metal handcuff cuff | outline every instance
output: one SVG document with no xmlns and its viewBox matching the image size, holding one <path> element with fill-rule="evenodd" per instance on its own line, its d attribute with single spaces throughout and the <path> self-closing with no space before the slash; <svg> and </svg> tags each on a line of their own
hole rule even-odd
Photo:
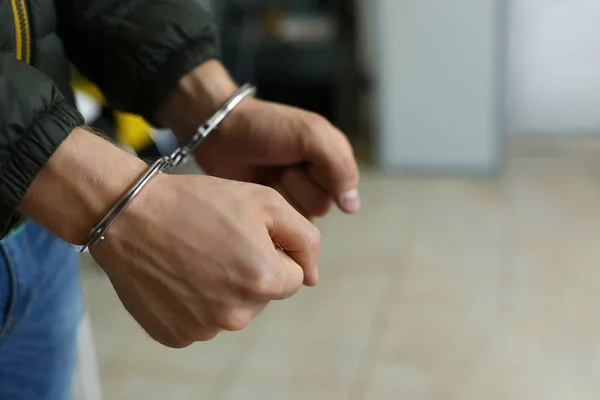
<svg viewBox="0 0 600 400">
<path fill-rule="evenodd" d="M 104 239 L 107 232 L 134 199 L 148 183 L 152 178 L 161 173 L 169 173 L 176 167 L 181 164 L 186 162 L 189 155 L 193 153 L 203 140 L 211 133 L 218 128 L 219 124 L 247 97 L 254 96 L 256 92 L 256 88 L 250 84 L 245 84 L 211 117 L 198 129 L 190 141 L 185 145 L 181 146 L 170 155 L 162 157 L 155 162 L 149 169 L 129 190 L 106 215 L 91 231 L 86 244 L 77 249 L 83 253 L 92 245 L 98 244 Z"/>
</svg>

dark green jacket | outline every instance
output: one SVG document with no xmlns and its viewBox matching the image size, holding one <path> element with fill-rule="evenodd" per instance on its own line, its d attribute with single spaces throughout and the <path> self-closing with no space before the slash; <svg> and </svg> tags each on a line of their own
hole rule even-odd
<svg viewBox="0 0 600 400">
<path fill-rule="evenodd" d="M 157 109 L 168 93 L 174 88 L 181 77 L 203 62 L 218 55 L 217 30 L 197 0 L 0 0 L 0 238 L 20 221 L 14 210 L 20 202 L 34 178 L 60 144 L 75 127 L 83 123 L 82 116 L 73 108 L 74 100 L 69 88 L 71 63 L 88 78 L 98 85 L 114 108 L 142 115 L 152 123 Z"/>
</svg>

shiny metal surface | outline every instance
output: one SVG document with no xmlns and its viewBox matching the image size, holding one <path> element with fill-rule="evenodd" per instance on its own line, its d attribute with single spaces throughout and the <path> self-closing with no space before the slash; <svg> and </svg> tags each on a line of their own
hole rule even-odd
<svg viewBox="0 0 600 400">
<path fill-rule="evenodd" d="M 226 103 L 210 118 L 199 128 L 192 138 L 187 144 L 180 147 L 169 156 L 162 157 L 153 164 L 149 169 L 131 188 L 111 210 L 92 230 L 89 235 L 89 240 L 85 245 L 78 247 L 79 252 L 85 252 L 92 245 L 100 243 L 104 239 L 107 232 L 134 199 L 148 183 L 151 179 L 160 173 L 168 173 L 181 164 L 186 162 L 188 158 L 206 137 L 216 129 L 219 125 L 239 104 L 244 98 L 255 95 L 256 89 L 253 85 L 245 84 L 238 90 L 230 100 Z"/>
</svg>

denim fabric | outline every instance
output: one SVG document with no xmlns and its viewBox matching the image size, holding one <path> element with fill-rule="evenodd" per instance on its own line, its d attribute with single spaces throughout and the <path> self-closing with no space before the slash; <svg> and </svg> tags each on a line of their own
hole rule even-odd
<svg viewBox="0 0 600 400">
<path fill-rule="evenodd" d="M 37 224 L 28 222 L 21 232 L 0 242 L 0 400 L 65 400 L 70 398 L 73 374 L 77 356 L 77 332 L 83 309 L 78 270 L 78 256 L 71 246 L 56 238 Z"/>
</svg>

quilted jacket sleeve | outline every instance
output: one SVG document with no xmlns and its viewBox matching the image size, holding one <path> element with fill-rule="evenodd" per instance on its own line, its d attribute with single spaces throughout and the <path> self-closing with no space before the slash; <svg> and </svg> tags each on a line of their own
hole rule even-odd
<svg viewBox="0 0 600 400">
<path fill-rule="evenodd" d="M 34 179 L 57 148 L 74 128 L 83 123 L 83 119 L 77 111 L 65 103 L 63 96 L 50 78 L 38 70 L 16 59 L 13 54 L 0 53 L 0 237 L 4 237 L 20 220 L 15 210 Z"/>
<path fill-rule="evenodd" d="M 59 19 L 59 33 L 66 46 L 69 57 L 84 75 L 98 85 L 113 107 L 144 116 L 151 123 L 156 124 L 155 115 L 162 102 L 183 76 L 206 60 L 219 57 L 218 30 L 198 0 L 56 0 Z"/>
</svg>

